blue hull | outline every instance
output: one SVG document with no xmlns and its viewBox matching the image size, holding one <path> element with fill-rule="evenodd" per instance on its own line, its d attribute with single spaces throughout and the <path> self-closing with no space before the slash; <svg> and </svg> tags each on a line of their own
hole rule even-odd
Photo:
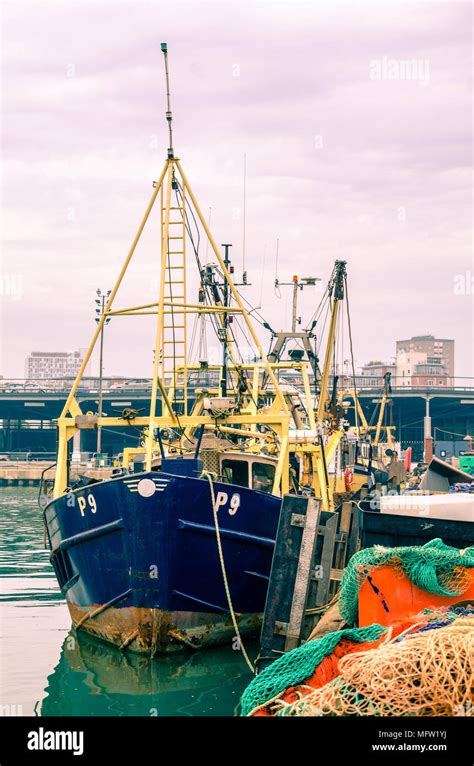
<svg viewBox="0 0 474 766">
<path fill-rule="evenodd" d="M 75 625 L 120 647 L 152 654 L 190 646 L 195 648 L 231 640 L 235 632 L 230 618 L 218 552 L 209 480 L 153 471 L 123 476 L 78 489 L 50 503 L 44 513 L 52 554 L 51 560 Z M 214 489 L 219 507 L 218 515 L 225 565 L 234 609 L 239 615 L 239 627 L 243 634 L 257 631 L 264 606 L 281 503 L 279 498 L 256 490 L 215 482 Z"/>
</svg>

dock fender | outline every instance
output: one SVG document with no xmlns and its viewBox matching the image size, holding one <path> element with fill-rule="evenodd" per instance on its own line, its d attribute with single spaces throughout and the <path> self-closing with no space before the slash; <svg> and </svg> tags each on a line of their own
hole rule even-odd
<svg viewBox="0 0 474 766">
<path fill-rule="evenodd" d="M 345 487 L 348 492 L 352 491 L 353 479 L 353 473 L 350 467 L 346 467 L 344 474 L 345 483 Z"/>
</svg>

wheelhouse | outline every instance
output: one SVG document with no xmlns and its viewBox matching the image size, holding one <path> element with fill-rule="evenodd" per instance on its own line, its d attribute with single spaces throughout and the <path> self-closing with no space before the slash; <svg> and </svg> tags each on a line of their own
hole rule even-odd
<svg viewBox="0 0 474 766">
<path fill-rule="evenodd" d="M 276 459 L 271 457 L 234 452 L 225 452 L 220 457 L 220 475 L 223 482 L 266 492 L 272 492 L 275 477 L 276 467 Z"/>
</svg>

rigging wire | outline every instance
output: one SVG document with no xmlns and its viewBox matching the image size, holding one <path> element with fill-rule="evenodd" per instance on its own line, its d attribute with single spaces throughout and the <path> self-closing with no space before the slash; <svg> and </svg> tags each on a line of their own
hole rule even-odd
<svg viewBox="0 0 474 766">
<path fill-rule="evenodd" d="M 435 426 L 434 429 L 435 432 L 438 431 L 454 436 L 459 436 L 463 437 L 463 441 L 468 435 L 469 434 L 463 434 L 455 432 L 452 432 L 442 428 Z M 452 440 L 447 440 L 450 441 Z"/>
<path fill-rule="evenodd" d="M 317 337 L 316 350 L 317 355 L 319 356 L 321 351 L 322 343 L 329 315 L 330 314 L 331 304 L 330 300 L 328 300 L 326 305 L 326 309 L 324 317 L 322 326 L 319 333 Z"/>
<path fill-rule="evenodd" d="M 354 358 L 353 348 L 352 331 L 350 310 L 348 289 L 347 282 L 347 275 L 345 272 L 344 277 L 344 284 L 347 309 L 347 317 L 349 336 L 350 355 L 351 361 L 353 382 L 354 396 L 357 405 L 358 401 L 358 397 L 356 383 L 355 363 Z M 359 430 L 359 415 L 357 406 L 355 406 L 355 426 L 358 434 Z"/>
<path fill-rule="evenodd" d="M 199 320 L 199 315 L 196 315 L 193 324 L 192 332 L 190 341 L 189 350 L 189 356 L 192 361 L 195 357 L 193 356 L 195 340 L 196 340 L 197 328 Z"/>
<path fill-rule="evenodd" d="M 278 286 L 278 272 L 279 250 L 279 238 L 277 238 L 276 243 L 275 269 L 275 278 L 274 291 L 277 298 L 280 299 L 282 298 L 281 292 Z"/>
<path fill-rule="evenodd" d="M 208 216 L 208 227 L 210 228 L 211 223 L 212 211 L 212 207 L 209 207 Z M 205 254 L 206 262 L 208 258 L 209 240 L 206 236 L 206 250 Z"/>
<path fill-rule="evenodd" d="M 199 360 L 208 360 L 207 335 L 206 322 L 206 318 L 204 314 L 200 315 L 199 340 Z"/>
<path fill-rule="evenodd" d="M 192 206 L 188 206 L 194 222 L 198 237 L 197 245 L 195 244 L 186 210 L 185 215 L 186 220 L 185 227 L 191 242 L 197 263 L 201 277 L 201 283 L 204 289 L 208 304 L 212 305 L 212 299 L 210 285 L 204 283 L 202 279 L 203 271 L 198 252 L 200 241 L 200 232 Z M 250 390 L 249 384 L 249 380 L 244 377 L 243 371 L 234 366 L 239 379 L 244 386 L 246 390 Z M 217 316 L 211 314 L 210 319 L 217 337 L 219 340 L 219 322 Z M 240 352 L 239 347 L 232 329 L 230 329 L 230 335 L 236 351 L 241 362 L 243 362 L 243 358 Z M 182 187 L 178 180 L 176 180 L 176 196 L 182 208 L 183 206 L 179 199 L 182 198 Z"/>
<path fill-rule="evenodd" d="M 308 324 L 310 326 L 313 322 L 317 322 L 322 312 L 325 303 L 330 297 L 336 271 L 336 266 L 334 266 L 326 288 L 316 309 Z"/>
<path fill-rule="evenodd" d="M 187 211 L 185 208 L 185 228 L 192 246 L 201 279 L 202 286 L 209 304 L 211 304 L 210 287 L 203 282 L 203 269 L 199 255 L 200 240 L 201 236 L 200 231 L 192 206 L 188 206 L 196 229 L 197 238 L 197 242 L 195 243 Z M 183 195 L 182 191 L 182 187 L 179 181 L 177 181 L 177 188 L 175 191 L 176 197 L 180 206 L 183 207 L 182 202 Z M 217 337 L 218 337 L 218 324 L 216 316 L 211 315 L 210 319 Z"/>
<path fill-rule="evenodd" d="M 267 248 L 266 243 L 264 244 L 263 257 L 262 272 L 260 289 L 259 306 L 260 308 L 262 304 L 263 294 L 263 289 L 265 272 L 266 252 Z"/>
</svg>

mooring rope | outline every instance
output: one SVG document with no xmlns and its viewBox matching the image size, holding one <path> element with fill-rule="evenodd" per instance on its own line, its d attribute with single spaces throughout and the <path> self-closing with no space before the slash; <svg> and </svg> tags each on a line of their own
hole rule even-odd
<svg viewBox="0 0 474 766">
<path fill-rule="evenodd" d="M 208 471 L 203 471 L 200 478 L 207 478 L 209 483 L 211 495 L 212 505 L 216 534 L 216 538 L 221 568 L 228 606 L 236 635 L 239 643 L 239 647 L 250 670 L 253 674 L 255 670 L 246 650 L 238 626 L 236 616 L 233 606 L 228 582 L 225 564 L 222 548 L 215 496 L 212 476 Z"/>
</svg>

